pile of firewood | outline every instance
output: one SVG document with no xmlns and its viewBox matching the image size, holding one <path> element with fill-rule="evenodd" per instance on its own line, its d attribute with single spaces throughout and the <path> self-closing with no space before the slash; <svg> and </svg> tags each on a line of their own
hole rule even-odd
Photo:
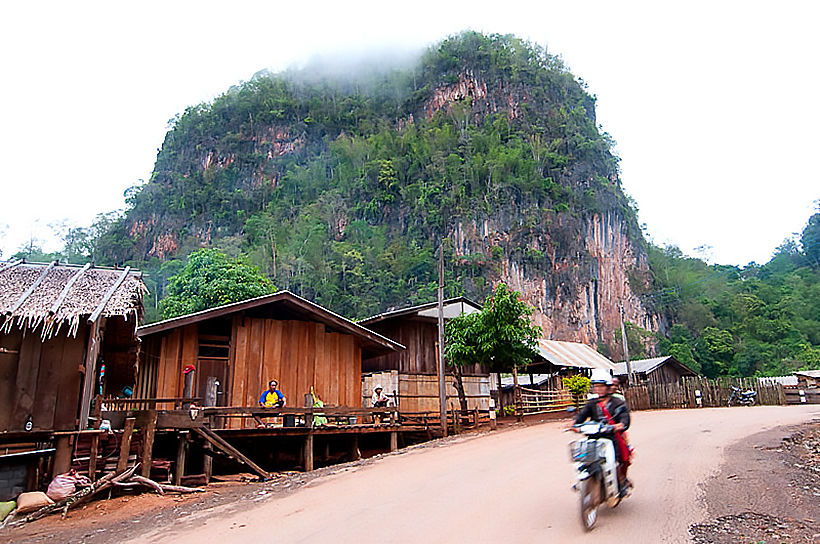
<svg viewBox="0 0 820 544">
<path fill-rule="evenodd" d="M 166 493 L 191 493 L 202 492 L 203 489 L 181 486 L 163 484 L 142 476 L 135 474 L 140 463 L 123 471 L 110 473 L 87 486 L 82 487 L 67 497 L 52 504 L 18 518 L 12 512 L 0 526 L 7 526 L 11 527 L 24 524 L 54 513 L 61 512 L 63 517 L 67 516 L 68 511 L 86 502 L 101 492 L 118 488 L 124 488 L 147 487 L 162 495 Z"/>
</svg>

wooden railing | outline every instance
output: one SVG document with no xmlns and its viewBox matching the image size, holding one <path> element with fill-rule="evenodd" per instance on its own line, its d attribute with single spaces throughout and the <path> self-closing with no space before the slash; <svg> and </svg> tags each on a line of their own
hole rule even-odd
<svg viewBox="0 0 820 544">
<path fill-rule="evenodd" d="M 288 416 L 293 416 L 298 427 L 312 427 L 318 418 L 327 418 L 330 425 L 343 426 L 381 425 L 407 427 L 439 428 L 441 424 L 440 414 L 436 411 L 425 411 L 417 412 L 401 411 L 393 407 L 377 408 L 327 407 L 298 408 L 230 407 L 206 407 L 200 409 L 202 416 L 207 417 L 253 419 L 251 420 L 283 419 Z M 447 412 L 447 423 L 450 428 L 473 428 L 490 421 L 489 410 L 472 409 L 466 412 L 451 410 Z"/>
<path fill-rule="evenodd" d="M 386 427 L 435 431 L 441 427 L 441 419 L 438 411 L 401 411 L 394 407 L 376 408 L 341 407 L 333 406 L 300 408 L 288 407 L 279 408 L 259 407 L 203 407 L 190 404 L 198 399 L 191 398 L 180 399 L 113 399 L 103 400 L 102 404 L 106 409 L 100 416 L 112 420 L 116 428 L 126 417 L 136 417 L 139 424 L 152 412 L 158 414 L 157 427 L 182 429 L 206 426 L 216 429 L 248 429 L 264 427 L 313 428 L 327 428 L 350 429 L 368 427 Z M 467 411 L 451 410 L 447 412 L 447 425 L 452 432 L 476 427 L 491 422 L 489 410 L 472 409 Z M 170 403 L 177 409 L 165 410 L 155 408 Z"/>
<path fill-rule="evenodd" d="M 200 397 L 183 398 L 185 397 L 162 398 L 106 398 L 98 397 L 94 400 L 101 402 L 104 411 L 131 410 L 147 410 L 151 409 L 162 410 L 169 410 L 180 409 L 184 406 L 193 403 L 198 403 L 202 401 Z"/>
</svg>

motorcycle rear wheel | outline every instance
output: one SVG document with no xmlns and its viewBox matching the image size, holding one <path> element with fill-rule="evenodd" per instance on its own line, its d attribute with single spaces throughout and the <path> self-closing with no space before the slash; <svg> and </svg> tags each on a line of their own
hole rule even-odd
<svg viewBox="0 0 820 544">
<path fill-rule="evenodd" d="M 600 498 L 601 486 L 597 476 L 592 476 L 581 481 L 580 490 L 580 514 L 582 525 L 586 531 L 591 531 L 597 520 L 598 507 L 600 502 Z"/>
</svg>

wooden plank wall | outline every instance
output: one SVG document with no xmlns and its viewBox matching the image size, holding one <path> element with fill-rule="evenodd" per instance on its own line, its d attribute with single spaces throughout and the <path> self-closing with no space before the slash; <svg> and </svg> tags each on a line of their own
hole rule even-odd
<svg viewBox="0 0 820 544">
<path fill-rule="evenodd" d="M 157 376 L 156 394 L 158 398 L 170 398 L 181 397 L 183 385 L 182 372 L 186 365 L 195 365 L 198 353 L 198 328 L 195 323 L 181 328 L 174 329 L 162 337 L 159 358 L 159 365 Z"/>
<path fill-rule="evenodd" d="M 158 374 L 160 366 L 160 358 L 162 342 L 162 338 L 158 335 L 149 337 L 142 341 L 138 362 L 137 377 L 137 381 L 134 393 L 134 398 L 156 398 L 157 394 Z"/>
<path fill-rule="evenodd" d="M 681 371 L 670 364 L 665 364 L 646 375 L 649 384 L 653 385 L 657 385 L 671 383 L 678 383 L 684 376 Z"/>
<path fill-rule="evenodd" d="M 739 378 L 710 380 L 705 377 L 684 377 L 677 383 L 637 385 L 627 388 L 625 392 L 626 397 L 632 409 L 691 408 L 698 408 L 695 391 L 701 391 L 701 405 L 705 407 L 719 407 L 726 406 L 731 393 L 731 386 L 736 386 L 743 390 L 750 389 L 757 391 L 757 404 L 768 405 L 781 405 L 786 404 L 787 398 L 781 385 L 777 384 L 761 384 L 754 378 Z"/>
<path fill-rule="evenodd" d="M 4 348 L 8 352 L 0 352 L 0 430 L 8 430 L 12 414 L 18 366 L 19 353 L 22 341 L 22 333 L 17 329 L 13 329 L 10 334 L 0 334 L 0 347 Z"/>
<path fill-rule="evenodd" d="M 385 355 L 368 359 L 363 362 L 362 372 L 374 372 L 396 370 L 403 374 L 436 374 L 438 361 L 437 354 L 438 331 L 436 322 L 408 319 L 394 319 L 384 322 L 378 323 L 368 326 L 372 330 L 405 346 L 407 350 L 402 350 Z M 464 375 L 486 376 L 489 372 L 478 365 L 464 367 Z"/>
<path fill-rule="evenodd" d="M 82 322 L 75 337 L 60 335 L 42 342 L 39 331 L 26 331 L 19 343 L 19 354 L 14 358 L 4 357 L 5 362 L 0 370 L 0 375 L 4 380 L 5 393 L 0 398 L 0 431 L 23 431 L 26 420 L 31 416 L 34 430 L 71 430 L 75 428 L 78 411 L 82 378 L 81 369 L 84 361 L 87 325 Z"/>
<path fill-rule="evenodd" d="M 312 322 L 236 317 L 233 324 L 235 346 L 232 364 L 232 382 L 230 406 L 256 406 L 260 395 L 270 379 L 277 379 L 291 407 L 302 407 L 304 395 L 313 386 L 326 405 L 359 407 L 361 403 L 361 349 L 356 338 L 350 335 L 326 332 L 323 324 Z"/>
</svg>

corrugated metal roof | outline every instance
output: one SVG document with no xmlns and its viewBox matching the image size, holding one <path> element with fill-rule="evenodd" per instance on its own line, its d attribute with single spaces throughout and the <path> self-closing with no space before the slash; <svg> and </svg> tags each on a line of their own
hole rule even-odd
<svg viewBox="0 0 820 544">
<path fill-rule="evenodd" d="M 633 373 L 650 373 L 665 363 L 669 362 L 681 370 L 684 375 L 690 375 L 694 376 L 698 374 L 687 367 L 672 356 L 664 356 L 646 359 L 641 359 L 630 361 Z M 623 376 L 627 374 L 626 362 L 620 362 L 615 364 L 615 375 Z"/>
<path fill-rule="evenodd" d="M 437 302 L 431 302 L 425 304 L 391 310 L 358 321 L 359 324 L 365 326 L 385 320 L 414 314 L 417 317 L 429 317 L 433 318 L 437 317 Z M 482 307 L 478 304 L 464 297 L 457 297 L 443 301 L 444 309 L 444 319 L 450 319 L 464 313 L 468 314 L 481 311 Z"/>
<path fill-rule="evenodd" d="M 804 376 L 814 378 L 820 378 L 820 370 L 808 370 L 806 371 L 798 371 L 794 372 L 795 375 L 800 376 Z"/>
<path fill-rule="evenodd" d="M 761 377 L 757 378 L 758 382 L 762 384 L 777 384 L 785 386 L 798 386 L 798 377 L 794 375 L 790 376 L 766 377 Z"/>
<path fill-rule="evenodd" d="M 540 355 L 548 362 L 556 366 L 563 367 L 567 367 L 614 370 L 615 364 L 591 347 L 585 344 L 574 342 L 541 339 L 538 342 L 538 350 Z"/>
<path fill-rule="evenodd" d="M 668 355 L 663 357 L 658 357 L 646 359 L 631 360 L 632 372 L 645 373 L 650 372 L 671 358 Z M 615 364 L 615 375 L 627 375 L 627 367 L 625 362 L 620 362 Z"/>
</svg>

